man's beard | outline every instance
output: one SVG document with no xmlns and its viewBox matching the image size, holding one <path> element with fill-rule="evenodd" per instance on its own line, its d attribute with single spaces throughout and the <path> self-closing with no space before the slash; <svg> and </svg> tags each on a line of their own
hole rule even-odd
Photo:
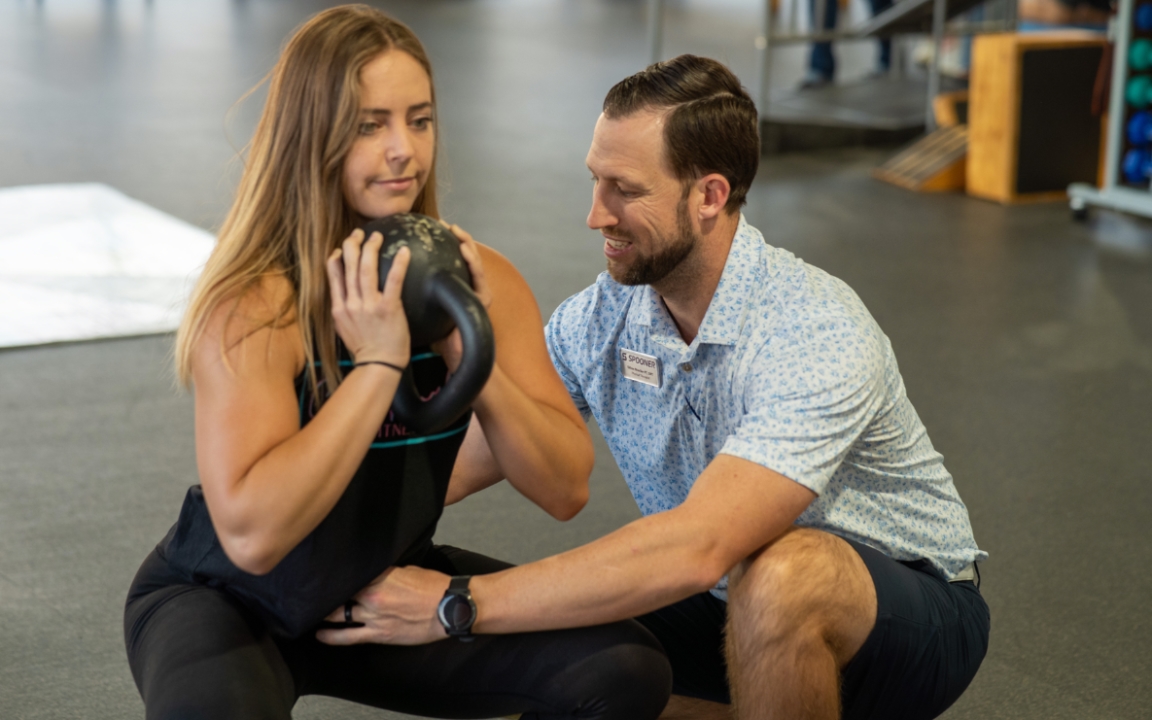
<svg viewBox="0 0 1152 720">
<path fill-rule="evenodd" d="M 696 241 L 687 212 L 687 198 L 682 198 L 677 207 L 677 223 L 675 237 L 655 254 L 645 258 L 638 258 L 630 267 L 614 269 L 609 262 L 608 270 L 613 279 L 624 285 L 652 285 L 664 279 L 685 260 L 695 247 Z M 626 235 L 617 231 L 617 235 L 623 239 L 629 239 Z"/>
</svg>

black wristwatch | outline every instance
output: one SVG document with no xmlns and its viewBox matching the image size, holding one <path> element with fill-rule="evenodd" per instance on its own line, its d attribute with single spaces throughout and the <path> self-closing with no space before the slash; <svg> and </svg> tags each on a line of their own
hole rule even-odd
<svg viewBox="0 0 1152 720">
<path fill-rule="evenodd" d="M 437 616 L 449 636 L 458 638 L 462 641 L 469 641 L 473 639 L 471 629 L 477 615 L 477 610 L 468 586 L 471 576 L 457 576 L 451 578 L 450 584 L 438 606 Z"/>
</svg>

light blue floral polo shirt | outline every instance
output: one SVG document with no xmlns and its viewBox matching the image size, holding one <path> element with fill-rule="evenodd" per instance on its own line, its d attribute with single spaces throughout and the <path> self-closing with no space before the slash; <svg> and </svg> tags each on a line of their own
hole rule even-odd
<svg viewBox="0 0 1152 720">
<path fill-rule="evenodd" d="M 549 353 L 579 410 L 595 418 L 643 514 L 653 514 L 682 504 L 695 480 L 718 453 L 730 454 L 765 466 L 809 488 L 819 496 L 796 521 L 872 546 L 897 560 L 927 559 L 950 578 L 971 562 L 988 557 L 976 546 L 966 508 L 907 396 L 890 343 L 851 287 L 766 241 L 742 216 L 719 285 L 694 342 L 685 345 L 657 293 L 648 286 L 623 286 L 603 272 L 595 284 L 562 303 L 545 328 Z M 660 358 L 660 387 L 625 378 L 621 352 L 627 350 Z M 725 582 L 713 592 L 723 599 Z"/>
</svg>

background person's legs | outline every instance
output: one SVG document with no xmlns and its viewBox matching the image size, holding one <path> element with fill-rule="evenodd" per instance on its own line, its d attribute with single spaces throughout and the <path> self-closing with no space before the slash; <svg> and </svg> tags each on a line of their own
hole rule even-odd
<svg viewBox="0 0 1152 720">
<path fill-rule="evenodd" d="M 803 88 L 816 87 L 834 81 L 836 72 L 836 62 L 831 42 L 817 42 L 812 44 L 809 59 L 809 70 L 801 86 Z M 891 38 L 878 39 L 878 50 L 876 72 L 882 73 L 889 71 L 891 64 Z M 823 0 L 826 7 L 823 29 L 829 30 L 837 28 L 839 4 L 838 0 Z M 871 14 L 875 16 L 892 6 L 894 0 L 869 0 Z M 814 24 L 818 21 L 817 0 L 809 0 L 812 20 Z"/>
<path fill-rule="evenodd" d="M 836 65 L 831 42 L 817 42 L 812 44 L 809 61 L 809 71 L 801 87 L 813 87 L 834 81 Z M 838 0 L 823 0 L 825 7 L 823 29 L 828 30 L 833 29 L 837 26 L 838 8 Z M 819 19 L 817 3 L 821 0 L 809 0 L 812 22 L 814 26 Z"/>
<path fill-rule="evenodd" d="M 886 72 L 890 69 L 891 63 L 891 51 L 892 41 L 890 37 L 886 37 L 878 40 L 878 52 L 876 68 L 877 72 Z M 869 0 L 871 11 L 873 17 L 888 9 L 892 6 L 894 0 Z"/>
</svg>

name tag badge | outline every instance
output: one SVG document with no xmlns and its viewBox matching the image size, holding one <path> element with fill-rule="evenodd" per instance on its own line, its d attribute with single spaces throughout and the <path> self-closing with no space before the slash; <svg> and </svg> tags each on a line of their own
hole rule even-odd
<svg viewBox="0 0 1152 720">
<path fill-rule="evenodd" d="M 660 388 L 661 384 L 661 364 L 659 358 L 627 349 L 621 349 L 621 356 L 624 377 L 628 379 Z"/>
</svg>

